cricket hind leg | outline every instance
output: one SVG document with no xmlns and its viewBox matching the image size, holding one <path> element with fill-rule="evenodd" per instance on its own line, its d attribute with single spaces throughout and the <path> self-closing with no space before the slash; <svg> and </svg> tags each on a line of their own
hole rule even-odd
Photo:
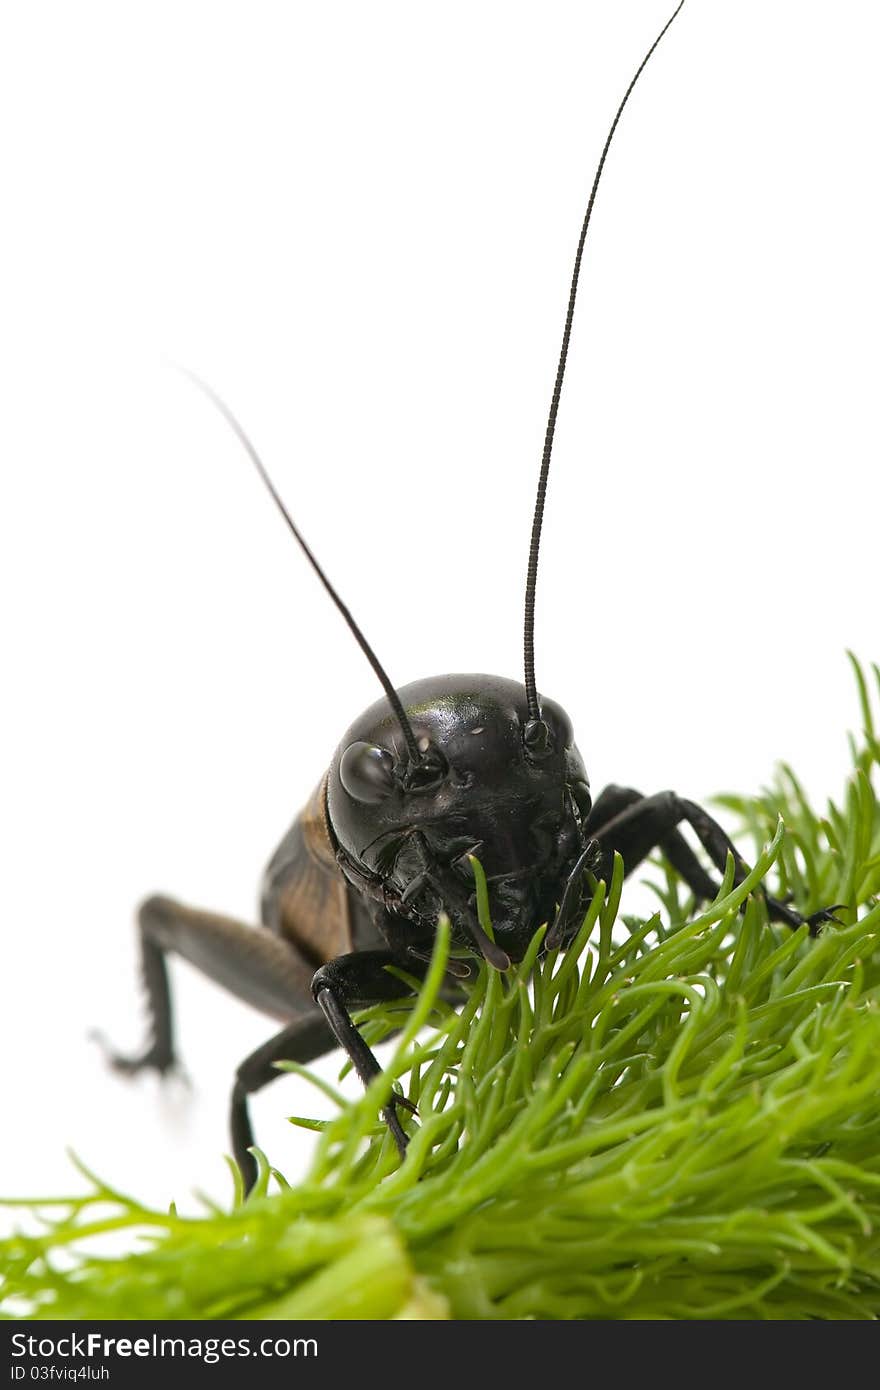
<svg viewBox="0 0 880 1390">
<path fill-rule="evenodd" d="M 250 927 L 231 918 L 186 906 L 159 895 L 144 901 L 138 912 L 142 975 L 147 997 L 149 1036 L 143 1049 L 133 1055 L 122 1054 L 103 1044 L 110 1064 L 117 1070 L 130 1075 L 149 1068 L 164 1074 L 176 1065 L 172 1006 L 167 967 L 167 954 L 177 954 L 243 1001 L 283 1022 L 301 1015 L 318 1016 L 309 991 L 313 968 L 286 940 L 262 928 Z"/>
<path fill-rule="evenodd" d="M 749 872 L 748 867 L 720 825 L 699 805 L 668 790 L 645 798 L 630 789 L 612 787 L 597 800 L 587 824 L 588 833 L 599 843 L 601 855 L 597 876 L 608 878 L 615 850 L 622 855 L 627 876 L 657 847 L 662 850 L 699 899 L 712 899 L 721 887 L 702 867 L 677 827 L 683 821 L 691 826 L 716 868 L 724 873 L 729 853 L 733 856 L 735 868 L 734 884 L 740 884 Z M 815 935 L 822 924 L 834 919 L 835 907 L 823 909 L 807 917 L 769 895 L 764 895 L 769 916 L 793 928 L 808 923 L 811 935 Z"/>
</svg>

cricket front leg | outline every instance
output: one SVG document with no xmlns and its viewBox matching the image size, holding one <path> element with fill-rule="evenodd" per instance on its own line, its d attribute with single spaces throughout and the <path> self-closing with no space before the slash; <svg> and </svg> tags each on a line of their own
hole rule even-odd
<svg viewBox="0 0 880 1390">
<path fill-rule="evenodd" d="M 358 1076 L 366 1087 L 381 1073 L 380 1065 L 353 1022 L 349 1010 L 401 998 L 407 988 L 385 967 L 401 963 L 391 951 L 375 950 L 354 953 L 338 957 L 319 969 L 312 982 L 312 994 L 337 1042 L 347 1053 Z M 401 1107 L 415 1114 L 415 1106 L 395 1091 L 381 1112 L 401 1155 L 405 1154 L 408 1138 L 397 1115 L 397 1108 Z M 407 970 L 420 977 L 425 974 L 426 964 L 414 958 L 407 961 Z"/>
<path fill-rule="evenodd" d="M 729 855 L 733 856 L 735 869 L 734 882 L 740 884 L 750 870 L 721 826 L 699 805 L 668 790 L 645 798 L 616 788 L 622 794 L 618 800 L 629 802 L 602 825 L 587 827 L 600 846 L 601 858 L 596 874 L 607 879 L 615 851 L 621 854 L 627 876 L 655 849 L 662 848 L 699 899 L 714 896 L 720 886 L 707 875 L 675 828 L 684 821 L 691 826 L 716 868 L 724 873 Z M 789 906 L 769 895 L 765 895 L 769 917 L 794 929 L 806 922 L 813 936 L 823 923 L 833 920 L 837 907 L 823 909 L 805 917 Z"/>
<path fill-rule="evenodd" d="M 313 1006 L 312 1012 L 294 1021 L 250 1054 L 238 1068 L 231 1098 L 230 1125 L 233 1153 L 242 1177 L 245 1193 L 251 1192 L 257 1177 L 257 1164 L 252 1151 L 254 1137 L 249 1113 L 248 1098 L 285 1073 L 277 1063 L 289 1061 L 305 1065 L 335 1049 L 336 1039 L 322 1013 Z"/>
</svg>

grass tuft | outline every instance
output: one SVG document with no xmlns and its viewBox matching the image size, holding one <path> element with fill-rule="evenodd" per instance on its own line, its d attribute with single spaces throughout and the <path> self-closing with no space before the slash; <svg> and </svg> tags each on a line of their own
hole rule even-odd
<svg viewBox="0 0 880 1390">
<path fill-rule="evenodd" d="M 338 1106 L 331 1121 L 295 1120 L 320 1134 L 309 1178 L 290 1188 L 261 1153 L 257 1191 L 193 1218 L 150 1209 L 78 1165 L 84 1188 L 80 1196 L 23 1204 L 42 1217 L 42 1230 L 0 1241 L 5 1315 L 62 1318 L 821 1318 L 872 1319 L 880 1314 L 880 814 L 874 780 L 880 757 L 873 707 L 880 695 L 880 671 L 867 675 L 853 657 L 864 724 L 844 798 L 818 813 L 788 766 L 759 797 L 720 797 L 755 841 L 754 872 L 734 890 L 731 864 L 717 901 L 697 913 L 675 872 L 663 865 L 655 917 L 619 919 L 622 863 L 596 892 L 573 948 L 542 955 L 539 930 L 524 963 L 504 977 L 485 966 L 459 1013 L 439 997 L 450 937 L 442 923 L 430 972 L 416 999 L 365 1011 L 360 1022 L 372 1044 L 402 1029 L 393 1062 L 362 1099 L 350 1105 L 320 1081 Z M 808 913 L 833 903 L 846 905 L 817 938 L 768 923 L 760 886 Z M 393 1084 L 401 1085 L 420 1113 L 404 1163 L 376 1117 Z M 101 1251 L 102 1239 L 122 1233 L 126 1254 Z"/>
</svg>

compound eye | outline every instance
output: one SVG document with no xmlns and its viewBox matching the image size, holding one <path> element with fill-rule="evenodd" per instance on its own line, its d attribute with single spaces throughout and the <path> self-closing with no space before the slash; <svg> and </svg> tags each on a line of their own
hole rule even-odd
<svg viewBox="0 0 880 1390">
<path fill-rule="evenodd" d="M 356 742 L 346 748 L 339 762 L 339 775 L 343 788 L 354 799 L 365 804 L 376 804 L 386 799 L 394 789 L 393 766 L 393 756 L 383 748 L 363 742 Z"/>
</svg>

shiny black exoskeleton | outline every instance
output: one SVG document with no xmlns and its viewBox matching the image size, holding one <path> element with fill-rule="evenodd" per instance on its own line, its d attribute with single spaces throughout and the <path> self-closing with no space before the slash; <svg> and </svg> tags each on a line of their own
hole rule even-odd
<svg viewBox="0 0 880 1390">
<path fill-rule="evenodd" d="M 627 875 L 659 846 L 698 898 L 713 898 L 718 888 L 676 826 L 687 821 L 720 871 L 732 853 L 738 881 L 749 871 L 723 830 L 701 807 L 670 792 L 649 797 L 611 785 L 591 805 L 588 781 L 569 718 L 557 703 L 543 698 L 537 721 L 529 710 L 525 686 L 493 675 L 449 675 L 421 680 L 396 692 L 419 756 L 414 760 L 395 713 L 384 699 L 371 706 L 346 733 L 317 794 L 282 842 L 266 873 L 260 929 L 159 896 L 144 903 L 139 914 L 143 968 L 153 1029 L 146 1050 L 134 1057 L 111 1055 L 118 1070 L 170 1069 L 175 1061 L 166 955 L 178 953 L 239 997 L 284 1022 L 286 1026 L 241 1065 L 233 1092 L 231 1120 L 234 1152 L 248 1188 L 257 1177 L 246 1098 L 278 1076 L 277 1061 L 308 1062 L 340 1044 L 366 1085 L 380 1068 L 352 1020 L 351 1010 L 400 995 L 402 986 L 388 965 L 421 977 L 430 958 L 438 915 L 447 912 L 457 941 L 502 970 L 522 957 L 537 927 L 549 923 L 545 946 L 564 947 L 578 929 L 592 874 L 609 879 L 614 853 L 621 853 Z M 478 921 L 471 855 L 478 856 L 487 877 L 495 941 L 488 940 Z M 409 1103 L 394 1095 L 382 1114 L 402 1154 L 408 1139 L 397 1112 Z M 767 898 L 770 915 L 795 927 L 804 919 L 787 905 Z M 450 984 L 459 988 L 472 972 L 464 960 L 450 960 Z M 821 911 L 809 920 L 812 930 L 831 914 Z"/>
<path fill-rule="evenodd" d="M 351 726 L 331 764 L 327 798 L 330 825 L 338 845 L 338 861 L 347 878 L 361 893 L 377 898 L 397 919 L 388 945 L 429 954 L 439 912 L 446 909 L 460 944 L 479 947 L 503 967 L 522 956 L 538 924 L 553 920 L 560 896 L 587 847 L 586 824 L 591 805 L 587 773 L 573 739 L 572 722 L 556 702 L 542 700 L 543 732 L 539 747 L 525 737 L 530 720 L 522 684 L 489 675 L 451 675 L 414 682 L 398 691 L 423 759 L 413 767 L 396 718 L 385 700 L 378 701 Z M 476 917 L 471 853 L 478 857 L 487 876 L 496 950 L 483 939 Z"/>
<path fill-rule="evenodd" d="M 176 952 L 241 998 L 284 1023 L 283 1029 L 241 1064 L 232 1093 L 231 1124 L 235 1155 L 248 1188 L 257 1177 L 246 1098 L 278 1075 L 278 1060 L 308 1062 L 338 1045 L 345 1049 L 364 1084 L 380 1070 L 350 1015 L 359 1007 L 399 997 L 404 986 L 388 966 L 423 975 L 442 911 L 451 919 L 457 944 L 502 970 L 522 957 L 536 929 L 548 923 L 544 947 L 565 947 L 578 928 L 592 875 L 608 882 L 615 852 L 621 854 L 627 875 L 658 847 L 700 900 L 714 897 L 718 886 L 677 827 L 686 821 L 719 872 L 732 854 L 738 883 L 748 871 L 723 830 L 702 808 L 670 791 L 647 797 L 633 790 L 611 785 L 591 804 L 588 780 L 566 712 L 536 691 L 534 664 L 535 589 L 544 499 L 584 243 L 607 150 L 634 85 L 681 6 L 681 2 L 646 55 L 618 108 L 598 166 L 580 236 L 544 445 L 529 553 L 525 603 L 524 684 L 490 675 L 438 676 L 396 689 L 293 522 L 246 433 L 223 401 L 196 379 L 240 440 L 294 536 L 373 667 L 385 694 L 350 727 L 316 793 L 291 827 L 268 866 L 263 886 L 260 929 L 159 896 L 144 902 L 139 914 L 142 966 L 153 1028 L 146 1048 L 135 1057 L 111 1056 L 119 1070 L 170 1069 L 175 1059 L 166 955 Z M 474 856 L 487 876 L 494 941 L 483 930 L 476 911 Z M 397 1111 L 408 1102 L 394 1095 L 382 1114 L 402 1154 L 408 1141 Z M 795 927 L 805 920 L 786 904 L 766 899 L 771 917 Z M 458 955 L 448 963 L 452 987 L 463 984 L 473 968 Z M 807 918 L 813 931 L 834 909 Z"/>
</svg>

